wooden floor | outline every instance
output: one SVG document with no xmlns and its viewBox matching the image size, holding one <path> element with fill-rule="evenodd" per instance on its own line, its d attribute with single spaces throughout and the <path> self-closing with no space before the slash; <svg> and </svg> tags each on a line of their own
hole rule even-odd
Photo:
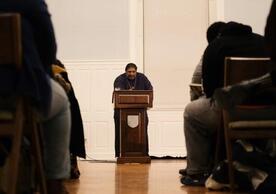
<svg viewBox="0 0 276 194">
<path fill-rule="evenodd" d="M 152 164 L 124 164 L 118 165 L 114 162 L 101 163 L 99 162 L 79 161 L 79 165 L 81 173 L 80 179 L 76 181 L 67 181 L 66 186 L 70 194 L 230 194 L 230 192 L 213 192 L 209 191 L 203 187 L 190 187 L 182 186 L 178 172 L 179 168 L 184 168 L 186 164 L 185 160 L 152 160 Z"/>
</svg>

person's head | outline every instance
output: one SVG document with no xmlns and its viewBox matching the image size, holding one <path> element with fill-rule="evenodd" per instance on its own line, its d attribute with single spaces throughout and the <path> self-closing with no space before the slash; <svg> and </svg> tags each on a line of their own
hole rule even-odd
<svg viewBox="0 0 276 194">
<path fill-rule="evenodd" d="M 126 76 L 127 74 L 128 79 L 135 79 L 137 72 L 137 66 L 133 63 L 128 63 L 125 68 Z"/>
<path fill-rule="evenodd" d="M 216 22 L 210 25 L 207 30 L 207 40 L 209 44 L 211 42 L 219 36 L 220 32 L 220 31 L 222 28 L 226 23 L 224 22 L 218 21 L 220 22 Z"/>
<path fill-rule="evenodd" d="M 220 33 L 221 36 L 246 36 L 250 34 L 252 34 L 252 27 L 248 25 L 233 21 L 231 21 L 227 23 L 221 28 Z"/>
</svg>

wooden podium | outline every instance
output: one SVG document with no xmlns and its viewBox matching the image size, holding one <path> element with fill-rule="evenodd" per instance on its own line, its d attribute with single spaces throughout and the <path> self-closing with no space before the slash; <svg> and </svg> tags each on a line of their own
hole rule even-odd
<svg viewBox="0 0 276 194">
<path fill-rule="evenodd" d="M 147 152 L 147 136 L 146 129 L 147 125 L 146 120 L 146 109 L 152 107 L 153 95 L 153 91 L 145 90 L 121 90 L 117 91 L 114 91 L 114 98 L 115 102 L 114 107 L 120 110 L 120 155 L 117 159 L 117 164 L 128 163 L 150 163 L 150 158 Z"/>
</svg>

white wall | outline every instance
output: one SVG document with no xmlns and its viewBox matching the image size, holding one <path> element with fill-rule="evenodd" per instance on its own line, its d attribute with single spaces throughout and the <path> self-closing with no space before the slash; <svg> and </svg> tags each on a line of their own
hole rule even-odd
<svg viewBox="0 0 276 194">
<path fill-rule="evenodd" d="M 198 63 L 207 44 L 206 37 L 206 30 L 208 26 L 208 1 L 204 0 L 195 0 L 191 1 L 175 0 L 171 1 L 163 0 L 146 0 L 144 4 L 144 51 L 145 71 L 147 75 L 149 75 L 154 83 L 155 93 L 155 98 L 154 107 L 170 109 L 175 108 L 183 110 L 186 103 L 188 103 L 190 98 L 189 93 L 189 87 L 187 87 L 191 80 L 191 76 L 194 69 Z"/>
<path fill-rule="evenodd" d="M 264 34 L 264 29 L 266 21 L 267 16 L 269 12 L 272 1 L 273 0 L 210 0 L 216 3 L 217 14 L 217 18 L 214 20 L 220 20 L 228 22 L 229 21 L 235 21 L 243 23 L 252 26 L 254 32 L 261 34 Z"/>
<path fill-rule="evenodd" d="M 106 159 L 110 159 L 114 157 L 114 135 L 113 112 L 113 106 L 111 102 L 111 98 L 113 87 L 113 81 L 118 74 L 122 73 L 125 65 L 131 61 L 131 57 L 135 58 L 136 53 L 133 48 L 137 46 L 135 30 L 130 30 L 130 20 L 136 21 L 136 16 L 129 12 L 133 6 L 133 1 L 125 0 L 84 0 L 80 1 L 66 0 L 47 0 L 51 12 L 58 44 L 58 57 L 65 63 L 77 97 L 79 101 L 85 129 L 86 147 L 89 158 Z"/>
<path fill-rule="evenodd" d="M 170 1 L 128 0 L 86 0 L 79 2 L 64 0 L 48 0 L 49 8 L 52 14 L 58 43 L 58 56 L 65 64 L 79 100 L 84 121 L 87 153 L 94 158 L 109 159 L 114 157 L 114 137 L 113 110 L 111 102 L 112 85 L 115 77 L 122 72 L 126 63 L 131 61 L 137 63 L 139 71 L 145 72 L 153 83 L 155 90 L 155 109 L 149 112 L 150 119 L 149 130 L 150 154 L 159 155 L 185 155 L 183 128 L 183 110 L 189 98 L 188 87 L 193 69 L 197 62 L 205 46 L 205 32 L 208 22 L 208 13 L 207 2 L 203 0 L 190 1 L 174 0 L 172 4 Z M 158 69 L 158 61 L 156 61 L 155 54 L 162 54 L 162 67 Z M 153 37 L 148 37 L 150 31 L 159 36 Z M 157 19 L 157 23 L 147 23 L 152 19 Z M 149 45 L 153 46 L 153 50 L 149 51 Z M 166 83 L 174 82 L 172 87 Z M 194 9 L 201 9 L 195 13 Z M 167 108 L 160 111 L 160 107 Z M 148 39 L 144 39 L 145 33 Z M 165 77 L 166 72 L 169 76 Z"/>
<path fill-rule="evenodd" d="M 190 100 L 189 89 L 189 85 L 191 81 L 191 77 L 195 67 L 197 65 L 206 46 L 206 29 L 208 25 L 208 1 L 204 0 L 182 1 L 184 0 L 146 0 L 144 3 L 144 58 L 145 72 L 152 82 L 154 89 L 154 104 L 153 109 L 149 111 L 150 125 L 149 131 L 150 139 L 150 154 L 160 156 L 168 155 L 175 156 L 186 156 L 185 142 L 183 128 L 183 114 L 185 106 Z"/>
<path fill-rule="evenodd" d="M 109 60 L 128 59 L 129 55 L 129 0 L 103 0 L 105 1 L 97 0 L 84 0 L 80 1 L 68 0 L 48 0 L 48 3 L 53 16 L 57 38 L 59 45 L 58 56 L 64 60 Z"/>
<path fill-rule="evenodd" d="M 259 31 L 263 29 L 265 17 L 267 14 L 270 0 L 194 0 L 190 1 L 178 0 L 86 0 L 79 1 L 66 0 L 47 0 L 53 18 L 58 44 L 58 57 L 65 63 L 77 97 L 79 101 L 84 122 L 87 153 L 90 158 L 101 159 L 114 159 L 114 136 L 113 107 L 111 103 L 111 98 L 113 81 L 116 76 L 124 71 L 125 65 L 129 62 L 136 62 L 139 70 L 146 73 L 152 82 L 155 90 L 154 107 L 149 113 L 149 130 L 150 154 L 160 156 L 164 155 L 185 156 L 185 150 L 183 130 L 183 109 L 189 101 L 188 85 L 193 71 L 206 45 L 205 34 L 208 23 L 218 20 L 234 20 L 243 19 L 248 23 L 252 22 L 255 29 Z M 250 4 L 250 9 L 246 8 Z"/>
</svg>

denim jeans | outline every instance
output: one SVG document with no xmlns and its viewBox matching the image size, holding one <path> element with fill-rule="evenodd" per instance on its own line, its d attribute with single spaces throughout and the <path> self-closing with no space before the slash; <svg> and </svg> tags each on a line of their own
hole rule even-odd
<svg viewBox="0 0 276 194">
<path fill-rule="evenodd" d="M 46 116 L 42 116 L 42 124 L 43 132 L 42 132 L 44 147 L 44 156 L 46 179 L 64 179 L 69 177 L 70 171 L 70 162 L 69 147 L 70 139 L 71 121 L 70 104 L 68 100 L 67 96 L 64 90 L 57 82 L 50 78 L 50 82 L 52 90 L 52 96 L 50 108 L 48 113 Z"/>
</svg>

